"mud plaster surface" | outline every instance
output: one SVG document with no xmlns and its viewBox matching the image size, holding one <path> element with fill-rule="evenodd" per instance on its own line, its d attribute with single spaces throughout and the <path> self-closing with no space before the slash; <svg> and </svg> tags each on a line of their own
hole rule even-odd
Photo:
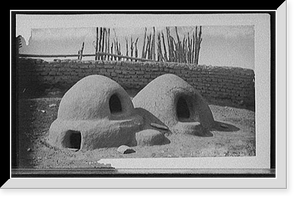
<svg viewBox="0 0 300 202">
<path fill-rule="evenodd" d="M 128 94 L 118 83 L 107 77 L 100 75 L 90 75 L 80 80 L 65 93 L 60 102 L 57 115 L 57 119 L 51 124 L 49 131 L 49 143 L 53 146 L 62 149 L 71 148 L 83 151 L 96 149 L 100 148 L 117 147 L 121 145 L 133 146 L 140 145 L 159 145 L 164 144 L 165 140 L 164 134 L 166 131 L 162 130 L 158 130 L 152 127 L 148 128 L 152 122 L 151 119 L 155 118 L 154 123 L 159 124 L 157 118 L 150 113 L 143 109 L 134 109 L 132 101 Z M 120 109 L 117 113 L 113 113 L 110 109 L 112 107 L 110 103 L 113 94 L 120 103 Z M 70 131 L 75 131 L 80 137 L 80 142 L 75 146 L 70 143 Z M 163 123 L 159 125 L 166 127 Z"/>
<path fill-rule="evenodd" d="M 56 119 L 58 108 L 61 98 L 53 97 L 42 97 L 44 98 L 26 99 L 19 99 L 19 130 L 18 143 L 19 149 L 18 156 L 19 162 L 19 167 L 24 168 L 72 168 L 81 167 L 85 168 L 94 167 L 100 167 L 97 161 L 103 158 L 158 158 L 162 157 L 166 158 L 201 157 L 208 157 L 221 156 L 225 158 L 228 156 L 251 156 L 255 155 L 255 112 L 247 109 L 215 105 L 209 105 L 215 120 L 223 124 L 226 131 L 210 131 L 214 136 L 206 137 L 201 137 L 182 134 L 175 135 L 173 134 L 166 137 L 170 140 L 170 144 L 149 146 L 137 146 L 133 147 L 136 152 L 129 154 L 121 154 L 117 152 L 117 148 L 103 148 L 84 152 L 78 151 L 78 152 L 56 149 L 47 143 L 48 131 L 51 123 Z"/>
<path fill-rule="evenodd" d="M 137 94 L 133 99 L 134 107 L 140 107 L 146 109 L 157 117 L 170 128 L 171 132 L 176 125 L 177 125 L 179 121 L 177 117 L 176 111 L 176 104 L 179 97 L 183 97 L 189 106 L 188 109 L 191 114 L 187 122 L 200 122 L 204 128 L 211 128 L 214 124 L 214 119 L 208 106 L 204 99 L 202 97 L 194 88 L 181 78 L 173 74 L 165 74 L 158 77 L 152 81 Z"/>
</svg>

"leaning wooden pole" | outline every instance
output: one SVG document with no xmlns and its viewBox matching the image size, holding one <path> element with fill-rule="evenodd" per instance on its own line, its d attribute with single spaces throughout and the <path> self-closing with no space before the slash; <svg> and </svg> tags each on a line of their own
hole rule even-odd
<svg viewBox="0 0 300 202">
<path fill-rule="evenodd" d="M 125 38 L 125 44 L 126 52 L 126 56 L 130 56 L 128 54 L 128 40 L 126 36 Z"/>
<path fill-rule="evenodd" d="M 164 57 L 165 61 L 169 61 L 168 54 L 167 53 L 167 49 L 165 44 L 165 40 L 163 32 L 161 32 L 161 36 L 163 44 L 164 52 Z"/>
<path fill-rule="evenodd" d="M 100 27 L 99 37 L 98 44 L 98 48 L 97 52 L 100 52 L 102 43 L 101 44 L 102 38 L 102 27 Z M 100 60 L 100 56 L 99 54 L 97 60 Z"/>
<path fill-rule="evenodd" d="M 108 28 L 108 33 L 107 46 L 107 53 L 110 53 L 110 28 Z M 108 60 L 110 60 L 111 59 L 108 55 Z"/>
<path fill-rule="evenodd" d="M 152 36 L 150 32 L 149 38 L 147 35 L 147 44 L 146 49 L 147 55 L 147 59 L 152 59 L 151 56 L 151 40 Z"/>
<path fill-rule="evenodd" d="M 155 31 L 155 27 L 153 27 L 153 32 L 152 43 L 151 50 L 152 56 L 151 54 L 151 59 L 155 60 L 156 56 L 155 51 L 155 40 L 156 36 Z"/>
<path fill-rule="evenodd" d="M 200 55 L 200 51 L 202 39 L 202 26 L 199 27 L 198 43 L 197 58 L 197 63 L 195 64 L 198 64 Z"/>
<path fill-rule="evenodd" d="M 132 37 L 130 39 L 130 56 L 133 57 L 134 49 L 134 43 Z M 131 59 L 131 61 L 132 61 L 132 60 Z"/>
<path fill-rule="evenodd" d="M 193 40 L 194 44 L 192 45 L 194 45 L 193 50 L 193 56 L 194 60 L 193 58 L 193 63 L 196 64 L 196 58 L 197 52 L 196 54 L 197 50 L 197 33 L 198 29 L 196 25 L 195 30 L 195 32 L 193 36 Z"/>
<path fill-rule="evenodd" d="M 177 39 L 177 43 L 175 43 L 176 45 L 176 61 L 178 62 L 182 62 L 182 50 L 180 38 L 178 32 L 176 25 L 175 27 L 175 31 Z"/>
<path fill-rule="evenodd" d="M 105 46 L 105 42 L 106 28 L 103 28 L 102 33 L 102 39 L 101 50 L 99 51 L 104 52 L 105 48 L 104 50 Z M 105 55 L 102 55 L 101 58 L 101 60 L 105 59 Z"/>
<path fill-rule="evenodd" d="M 147 29 L 145 26 L 144 39 L 143 40 L 142 53 L 141 57 L 144 58 L 146 58 L 146 52 L 145 54 L 146 51 L 145 50 L 146 46 L 145 48 L 146 40 Z"/>
<path fill-rule="evenodd" d="M 95 60 L 99 59 L 98 58 L 97 56 L 98 50 L 98 36 L 99 30 L 97 26 L 96 29 L 96 42 L 95 46 L 96 44 L 95 49 Z"/>
<path fill-rule="evenodd" d="M 137 38 L 135 42 L 135 57 L 138 58 L 138 46 L 137 45 L 139 38 Z M 136 59 L 135 61 L 137 61 Z"/>
<path fill-rule="evenodd" d="M 157 37 L 158 37 L 157 42 L 157 59 L 158 61 L 162 61 L 163 59 L 162 58 L 161 45 L 160 32 L 158 32 Z"/>
<path fill-rule="evenodd" d="M 105 42 L 105 53 L 108 53 L 108 29 L 106 29 Z M 108 56 L 106 54 L 105 59 L 108 60 Z"/>
<path fill-rule="evenodd" d="M 81 49 L 78 51 L 78 60 L 82 60 L 83 56 L 84 44 L 84 43 L 83 41 Z"/>
<path fill-rule="evenodd" d="M 173 55 L 171 47 L 170 32 L 168 27 L 166 27 L 166 36 L 167 40 L 166 40 L 168 43 L 168 47 L 169 57 L 168 61 L 171 62 L 172 62 L 173 58 Z"/>
</svg>

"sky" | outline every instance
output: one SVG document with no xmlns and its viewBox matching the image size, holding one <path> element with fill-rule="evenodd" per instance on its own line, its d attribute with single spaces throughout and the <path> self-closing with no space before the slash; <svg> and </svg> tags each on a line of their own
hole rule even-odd
<svg viewBox="0 0 300 202">
<path fill-rule="evenodd" d="M 254 69 L 255 64 L 254 55 L 255 38 L 254 34 L 254 26 L 202 26 L 202 39 L 199 64 L 218 66 L 230 66 Z M 34 54 L 77 54 L 77 52 L 81 47 L 83 42 L 85 42 L 85 46 L 84 53 L 94 53 L 95 49 L 96 27 L 89 27 L 77 28 L 35 28 L 31 29 L 31 34 L 27 46 L 24 39 L 19 53 Z M 142 46 L 145 27 L 133 27 L 131 28 L 111 27 L 111 40 L 116 37 L 117 37 L 121 44 L 122 53 L 125 53 L 125 37 L 130 40 L 131 36 L 134 40 L 139 36 L 138 46 L 140 51 Z M 178 33 L 181 38 L 189 32 L 191 34 L 195 28 L 194 26 L 178 26 Z M 165 34 L 165 27 L 156 27 L 156 33 L 162 30 Z M 171 35 L 176 38 L 174 27 L 171 27 Z M 152 32 L 152 27 L 147 27 L 147 33 Z"/>
</svg>

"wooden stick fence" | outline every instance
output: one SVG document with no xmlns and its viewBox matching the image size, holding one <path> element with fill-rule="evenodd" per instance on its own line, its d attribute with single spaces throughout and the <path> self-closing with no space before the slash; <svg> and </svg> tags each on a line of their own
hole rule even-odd
<svg viewBox="0 0 300 202">
<path fill-rule="evenodd" d="M 170 62 L 189 63 L 198 64 L 200 55 L 200 51 L 202 39 L 202 27 L 197 25 L 192 33 L 180 37 L 179 32 L 177 27 L 174 27 L 175 38 L 171 34 L 171 28 L 167 27 L 163 30 L 157 32 L 155 27 L 152 27 L 152 32 L 151 29 L 149 34 L 146 27 L 144 31 L 142 50 L 140 52 L 138 49 L 139 36 L 135 39 L 125 37 L 125 56 L 121 50 L 121 45 L 115 33 L 114 39 L 111 39 L 111 29 L 103 27 L 96 27 L 96 40 L 94 41 L 95 53 L 93 54 L 83 54 L 85 44 L 83 41 L 81 48 L 77 54 L 38 55 L 26 54 L 19 54 L 20 57 L 45 57 L 43 58 L 52 57 L 77 57 L 80 61 L 84 57 L 94 57 L 95 60 L 119 60 L 142 61 L 155 61 Z M 139 58 L 139 52 L 141 53 Z"/>
<path fill-rule="evenodd" d="M 199 30 L 197 26 L 196 25 L 195 30 L 195 32 L 191 35 L 194 37 L 190 37 L 190 33 L 187 33 L 187 36 L 183 36 L 183 39 L 180 39 L 180 38 L 177 27 L 175 27 L 175 31 L 176 37 L 175 39 L 171 34 L 170 28 L 166 26 L 166 38 L 163 32 L 158 33 L 158 37 L 157 50 L 159 56 L 158 56 L 157 60 L 160 61 L 177 62 L 198 64 L 200 55 L 200 51 L 202 39 L 202 28 L 200 25 Z"/>
<path fill-rule="evenodd" d="M 77 57 L 80 55 L 76 54 L 19 54 L 19 57 L 23 57 L 40 58 L 62 58 L 73 57 Z M 155 60 L 151 60 L 143 58 L 138 58 L 127 56 L 120 55 L 108 53 L 97 52 L 97 57 L 104 56 L 110 56 L 114 58 L 121 58 L 117 60 L 121 60 L 122 58 L 130 60 L 141 61 L 151 61 L 153 62 Z M 85 57 L 90 57 L 95 56 L 96 58 L 96 54 L 83 54 L 80 56 Z"/>
</svg>

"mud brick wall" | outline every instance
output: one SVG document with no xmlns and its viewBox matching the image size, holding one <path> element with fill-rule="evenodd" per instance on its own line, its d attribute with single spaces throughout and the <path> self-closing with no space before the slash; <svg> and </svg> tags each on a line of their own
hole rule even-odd
<svg viewBox="0 0 300 202">
<path fill-rule="evenodd" d="M 31 89 L 38 88 L 47 88 L 52 87 L 65 88 L 69 88 L 83 77 L 94 74 L 98 74 L 106 76 L 116 81 L 126 89 L 141 89 L 151 81 L 162 74 L 170 73 L 175 74 L 182 78 L 198 90 L 206 99 L 225 99 L 237 103 L 248 105 L 254 105 L 255 96 L 254 83 L 254 70 L 235 67 L 221 67 L 173 63 L 151 62 L 112 61 L 89 61 L 67 60 L 57 60 L 49 62 L 39 59 L 30 59 L 20 58 L 17 67 L 18 86 L 20 90 L 27 88 Z"/>
</svg>

